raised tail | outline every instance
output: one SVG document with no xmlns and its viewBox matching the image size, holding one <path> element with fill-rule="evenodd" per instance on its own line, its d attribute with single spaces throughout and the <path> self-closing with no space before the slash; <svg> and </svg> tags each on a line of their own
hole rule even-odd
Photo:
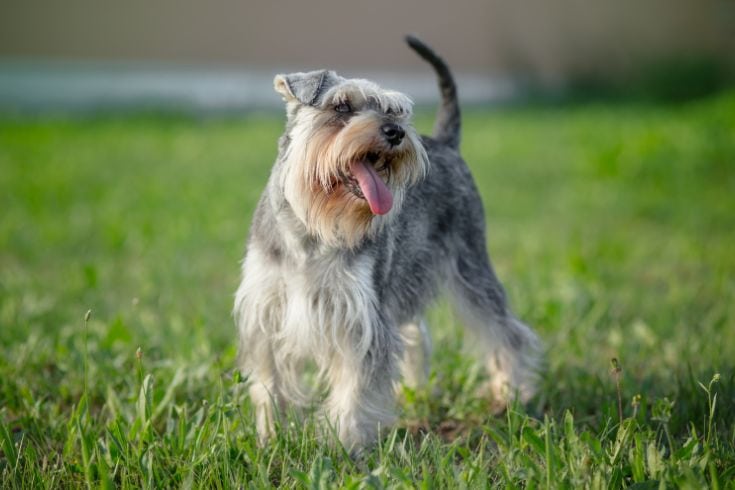
<svg viewBox="0 0 735 490">
<path fill-rule="evenodd" d="M 405 38 L 408 45 L 418 54 L 433 67 L 437 75 L 442 99 L 438 109 L 434 127 L 433 138 L 455 149 L 459 149 L 461 120 L 456 85 L 449 69 L 444 60 L 435 53 L 430 47 L 414 36 L 408 34 Z"/>
</svg>

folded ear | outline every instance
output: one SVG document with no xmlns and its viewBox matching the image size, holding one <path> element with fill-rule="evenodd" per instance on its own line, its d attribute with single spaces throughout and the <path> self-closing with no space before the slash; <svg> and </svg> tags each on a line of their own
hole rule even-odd
<svg viewBox="0 0 735 490">
<path fill-rule="evenodd" d="M 286 101 L 296 100 L 307 105 L 316 105 L 319 101 L 320 97 L 327 89 L 335 84 L 339 78 L 333 71 L 320 70 L 303 73 L 281 74 L 274 77 L 274 87 L 276 91 L 282 95 Z"/>
</svg>

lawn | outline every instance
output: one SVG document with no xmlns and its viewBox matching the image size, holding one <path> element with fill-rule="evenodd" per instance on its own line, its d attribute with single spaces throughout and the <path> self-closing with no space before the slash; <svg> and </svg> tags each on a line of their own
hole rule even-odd
<svg viewBox="0 0 735 490">
<path fill-rule="evenodd" d="M 270 171 L 284 117 L 277 113 L 235 119 L 136 115 L 75 118 L 0 118 L 0 487 L 242 488 L 246 486 L 406 488 L 488 487 L 615 488 L 735 488 L 735 92 L 677 106 L 632 103 L 525 107 L 467 111 L 462 151 L 474 173 L 485 202 L 491 255 L 517 314 L 538 331 L 545 344 L 546 362 L 540 394 L 526 407 L 511 406 L 505 416 L 494 418 L 474 392 L 484 376 L 462 345 L 462 331 L 447 306 L 440 302 L 429 315 L 435 348 L 429 385 L 401 396 L 399 425 L 362 459 L 354 462 L 340 448 L 315 439 L 314 423 L 289 417 L 270 446 L 258 448 L 245 384 L 232 374 L 237 350 L 230 311 L 251 213 Z M 422 131 L 432 127 L 428 112 L 416 122 Z"/>
</svg>

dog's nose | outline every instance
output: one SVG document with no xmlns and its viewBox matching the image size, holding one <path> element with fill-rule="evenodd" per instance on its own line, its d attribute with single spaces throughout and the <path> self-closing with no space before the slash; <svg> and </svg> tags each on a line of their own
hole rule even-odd
<svg viewBox="0 0 735 490">
<path fill-rule="evenodd" d="M 399 145 L 405 135 L 404 129 L 398 125 L 394 123 L 387 123 L 382 126 L 381 129 L 388 143 L 394 146 Z"/>
</svg>

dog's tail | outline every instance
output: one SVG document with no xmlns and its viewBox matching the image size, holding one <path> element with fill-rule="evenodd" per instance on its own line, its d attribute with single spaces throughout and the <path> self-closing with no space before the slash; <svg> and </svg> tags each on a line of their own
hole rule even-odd
<svg viewBox="0 0 735 490">
<path fill-rule="evenodd" d="M 432 66 L 437 74 L 442 100 L 438 110 L 434 127 L 433 138 L 455 149 L 459 148 L 461 120 L 456 85 L 452 75 L 444 60 L 440 57 L 428 46 L 416 37 L 408 34 L 405 38 L 408 45 L 420 56 Z"/>
</svg>

